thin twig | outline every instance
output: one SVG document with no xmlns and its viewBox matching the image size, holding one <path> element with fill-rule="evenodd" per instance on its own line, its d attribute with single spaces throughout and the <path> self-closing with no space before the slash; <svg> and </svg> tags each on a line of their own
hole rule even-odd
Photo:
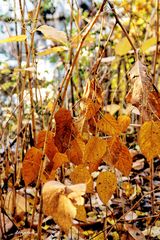
<svg viewBox="0 0 160 240">
<path fill-rule="evenodd" d="M 124 27 L 119 19 L 119 18 L 115 10 L 113 3 L 112 4 L 109 0 L 108 3 L 114 15 L 117 22 L 123 31 L 131 45 L 134 51 L 135 56 L 137 57 L 137 51 L 128 33 Z"/>
</svg>

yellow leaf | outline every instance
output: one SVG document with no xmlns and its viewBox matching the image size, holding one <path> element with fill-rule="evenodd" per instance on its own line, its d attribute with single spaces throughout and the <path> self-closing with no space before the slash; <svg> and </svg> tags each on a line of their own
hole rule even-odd
<svg viewBox="0 0 160 240">
<path fill-rule="evenodd" d="M 93 180 L 87 168 L 82 165 L 79 165 L 79 167 L 78 165 L 70 175 L 71 181 L 75 184 L 82 183 L 86 183 L 87 187 L 86 192 L 88 193 L 92 193 L 93 191 Z"/>
<path fill-rule="evenodd" d="M 144 154 L 148 161 L 155 157 L 159 154 L 160 154 L 160 122 L 158 121 L 147 121 L 142 125 L 139 133 L 138 142 L 141 150 L 143 154 Z"/>
<path fill-rule="evenodd" d="M 57 29 L 50 26 L 44 25 L 41 26 L 36 30 L 42 32 L 44 34 L 45 38 L 50 39 L 54 41 L 64 43 L 62 44 L 67 44 L 67 37 L 65 33 L 65 32 L 57 30 Z"/>
<path fill-rule="evenodd" d="M 8 38 L 0 40 L 0 44 L 11 42 L 17 42 L 20 41 L 18 42 L 25 41 L 27 37 L 26 35 L 19 35 L 17 36 L 12 36 Z"/>
<path fill-rule="evenodd" d="M 88 164 L 91 172 L 96 171 L 98 167 L 102 159 L 102 158 L 106 151 L 107 144 L 105 140 L 98 137 L 92 137 L 88 142 L 86 145 L 85 151 L 84 154 L 84 163 Z"/>
<path fill-rule="evenodd" d="M 116 112 L 120 110 L 120 105 L 116 104 L 112 103 L 114 104 L 108 104 L 106 107 L 107 112 L 108 112 L 112 115 L 114 115 Z"/>
<path fill-rule="evenodd" d="M 129 50 L 133 49 L 132 48 L 127 38 L 125 37 L 121 39 L 118 43 L 119 44 L 116 44 L 115 48 L 115 52 L 116 54 L 121 56 L 127 54 Z"/>
<path fill-rule="evenodd" d="M 78 207 L 77 205 L 77 210 L 76 219 L 80 221 L 86 222 L 86 211 L 84 206 L 83 205 L 79 205 Z"/>
<path fill-rule="evenodd" d="M 145 51 L 147 50 L 152 46 L 156 44 L 156 37 L 151 37 L 153 38 L 148 39 L 144 42 L 142 44 L 141 48 L 143 52 L 147 52 Z"/>
<path fill-rule="evenodd" d="M 39 56 L 44 56 L 54 53 L 61 52 L 67 50 L 68 50 L 68 48 L 64 46 L 56 46 L 58 47 L 49 48 L 43 51 L 39 52 L 37 52 L 38 57 Z"/>
<path fill-rule="evenodd" d="M 26 186 L 27 186 L 38 177 L 38 174 L 41 161 L 42 156 L 42 152 L 38 149 L 34 147 L 31 147 L 27 152 L 23 161 L 22 170 L 22 175 Z"/>
<path fill-rule="evenodd" d="M 97 128 L 98 126 L 99 130 L 106 134 L 111 135 L 118 135 L 120 132 L 120 128 L 117 121 L 116 120 L 113 116 L 108 113 L 107 113 L 103 116 L 104 117 L 97 122 Z"/>
<path fill-rule="evenodd" d="M 130 117 L 126 115 L 122 115 L 118 117 L 118 122 L 121 132 L 126 132 L 127 129 L 131 121 Z"/>
<path fill-rule="evenodd" d="M 117 180 L 115 174 L 111 172 L 101 172 L 98 177 L 96 183 L 97 188 L 97 192 L 99 196 L 99 197 L 104 204 L 108 204 L 106 203 L 108 202 L 115 191 L 117 187 Z"/>
</svg>

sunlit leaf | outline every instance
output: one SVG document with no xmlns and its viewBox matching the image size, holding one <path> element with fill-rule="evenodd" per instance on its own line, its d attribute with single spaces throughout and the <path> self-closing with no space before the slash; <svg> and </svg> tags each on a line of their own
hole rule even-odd
<svg viewBox="0 0 160 240">
<path fill-rule="evenodd" d="M 18 42 L 25 41 L 27 37 L 26 35 L 20 35 L 16 36 L 12 36 L 8 38 L 0 40 L 0 44 L 11 42 Z"/>
<path fill-rule="evenodd" d="M 116 120 L 113 116 L 108 113 L 106 113 L 97 123 L 97 128 L 98 126 L 99 130 L 106 134 L 111 135 L 118 135 L 120 132 L 120 128 L 117 121 Z"/>
<path fill-rule="evenodd" d="M 88 142 L 86 145 L 85 151 L 84 154 L 84 163 L 86 163 L 88 165 L 91 172 L 97 170 L 98 167 L 102 159 L 102 158 L 106 151 L 107 145 L 105 140 L 98 137 L 92 137 Z"/>
<path fill-rule="evenodd" d="M 86 191 L 88 193 L 92 193 L 93 191 L 93 180 L 87 168 L 82 165 L 80 165 L 76 167 L 70 175 L 71 181 L 75 184 L 82 183 L 86 183 L 87 188 Z"/>
<path fill-rule="evenodd" d="M 125 37 L 121 39 L 120 39 L 118 43 L 116 44 L 115 48 L 115 52 L 116 54 L 121 56 L 127 54 L 132 48 L 127 38 Z"/>
<path fill-rule="evenodd" d="M 155 157 L 159 154 L 160 154 L 160 122 L 158 121 L 147 121 L 142 125 L 139 133 L 138 142 L 141 150 L 143 154 L 144 154 L 148 161 Z"/>
<path fill-rule="evenodd" d="M 67 37 L 65 33 L 65 32 L 57 30 L 57 29 L 50 26 L 44 25 L 41 26 L 36 30 L 42 32 L 44 34 L 45 38 L 50 39 L 57 42 L 62 42 L 60 43 L 66 44 L 67 42 Z"/>
<path fill-rule="evenodd" d="M 82 197 L 81 197 L 85 192 L 86 187 L 85 184 L 79 184 L 75 185 L 67 186 L 59 182 L 54 181 L 50 181 L 46 183 L 45 183 L 42 190 L 43 202 L 43 209 L 45 214 L 48 215 L 52 216 L 54 220 L 62 229 L 67 234 L 69 230 L 72 225 L 72 219 L 76 217 L 77 211 L 76 206 L 73 204 L 79 205 L 83 204 L 84 201 Z"/>
<path fill-rule="evenodd" d="M 117 180 L 115 174 L 111 172 L 101 172 L 98 177 L 96 182 L 97 192 L 99 196 L 99 197 L 104 204 L 107 204 L 110 199 L 115 191 L 117 187 Z"/>
<path fill-rule="evenodd" d="M 31 147 L 27 152 L 23 161 L 22 170 L 22 175 L 26 186 L 27 186 L 32 182 L 38 177 L 38 174 L 40 165 L 42 156 L 42 152 L 38 149 L 34 147 Z"/>
</svg>

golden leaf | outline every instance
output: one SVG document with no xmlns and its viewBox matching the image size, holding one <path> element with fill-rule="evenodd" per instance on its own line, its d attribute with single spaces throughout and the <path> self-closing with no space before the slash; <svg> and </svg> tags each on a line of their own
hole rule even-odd
<svg viewBox="0 0 160 240">
<path fill-rule="evenodd" d="M 77 209 L 77 213 L 75 218 L 80 221 L 86 222 L 86 211 L 84 206 L 82 205 L 80 205 L 76 207 Z"/>
<path fill-rule="evenodd" d="M 132 158 L 128 149 L 120 140 L 119 137 L 112 137 L 112 138 L 107 140 L 108 146 L 107 152 L 106 153 L 103 157 L 103 160 L 108 164 L 115 167 L 116 168 L 120 171 L 126 176 L 128 176 L 131 170 L 132 166 Z"/>
<path fill-rule="evenodd" d="M 131 120 L 129 116 L 125 115 L 122 115 L 118 117 L 118 122 L 121 132 L 126 132 L 127 129 L 130 124 Z"/>
<path fill-rule="evenodd" d="M 160 154 L 160 122 L 158 121 L 147 121 L 142 125 L 139 133 L 138 142 L 141 150 L 143 154 L 144 154 L 148 161 L 155 157 L 159 154 Z"/>
<path fill-rule="evenodd" d="M 70 147 L 67 151 L 67 153 L 66 151 L 69 160 L 76 165 L 78 165 L 82 163 L 85 146 L 85 143 L 80 139 L 82 138 L 77 137 L 77 138 L 71 141 Z"/>
<path fill-rule="evenodd" d="M 31 147 L 27 152 L 23 161 L 22 170 L 22 175 L 26 186 L 27 186 L 38 177 L 38 174 L 41 161 L 42 156 L 42 152 L 38 149 L 34 147 Z"/>
<path fill-rule="evenodd" d="M 18 42 L 25 41 L 27 37 L 26 35 L 19 35 L 17 36 L 12 36 L 8 38 L 0 40 L 0 44 L 5 43 L 12 42 L 16 42 L 20 41 Z"/>
<path fill-rule="evenodd" d="M 50 26 L 44 25 L 41 26 L 36 30 L 42 32 L 44 34 L 45 38 L 50 39 L 54 41 L 64 43 L 62 44 L 67 44 L 67 37 L 65 33 L 65 32 L 57 30 L 57 29 Z"/>
<path fill-rule="evenodd" d="M 106 134 L 111 135 L 118 135 L 120 132 L 120 128 L 116 120 L 113 116 L 108 113 L 106 113 L 97 123 L 97 128 L 98 126 L 99 130 Z"/>
<path fill-rule="evenodd" d="M 96 183 L 97 188 L 97 192 L 99 196 L 99 197 L 104 204 L 108 204 L 106 203 L 108 202 L 115 191 L 117 187 L 117 180 L 115 174 L 111 172 L 101 172 L 98 177 Z"/>
<path fill-rule="evenodd" d="M 82 165 L 80 165 L 76 167 L 70 175 L 71 181 L 75 184 L 82 183 L 86 183 L 87 188 L 86 191 L 88 193 L 92 193 L 93 191 L 93 180 L 87 168 Z"/>
<path fill-rule="evenodd" d="M 98 137 L 92 137 L 88 142 L 86 145 L 84 155 L 84 163 L 88 165 L 91 172 L 96 170 L 98 167 L 102 159 L 102 158 L 106 151 L 107 145 L 106 141 L 105 140 Z"/>
<path fill-rule="evenodd" d="M 69 162 L 67 155 L 62 153 L 57 152 L 54 157 L 52 161 L 53 163 L 53 169 L 55 170 L 59 167 L 63 165 L 65 163 Z"/>
<path fill-rule="evenodd" d="M 54 156 L 58 150 L 54 143 L 54 136 L 53 132 L 49 131 L 48 130 L 48 134 L 46 130 L 43 130 L 39 132 L 37 138 L 37 142 L 36 147 L 39 148 L 43 148 L 44 146 L 44 145 L 46 134 L 47 133 L 46 147 L 45 152 L 45 153 L 50 160 L 52 160 Z"/>
</svg>

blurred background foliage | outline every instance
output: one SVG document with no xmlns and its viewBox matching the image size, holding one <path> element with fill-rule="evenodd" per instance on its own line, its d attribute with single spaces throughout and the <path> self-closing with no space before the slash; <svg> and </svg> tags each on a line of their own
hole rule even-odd
<svg viewBox="0 0 160 240">
<path fill-rule="evenodd" d="M 37 27 L 45 24 L 53 27 L 66 33 L 68 40 L 68 50 L 47 54 L 43 56 L 36 54 L 51 47 L 61 45 L 58 43 L 44 38 L 41 32 L 36 30 L 34 40 L 35 56 L 33 65 L 35 69 L 32 85 L 34 102 L 36 113 L 36 120 L 39 126 L 41 121 L 40 115 L 44 117 L 44 121 L 46 124 L 49 114 L 46 106 L 54 100 L 61 82 L 71 59 L 71 54 L 70 49 L 72 49 L 72 56 L 75 54 L 77 46 L 81 38 L 81 33 L 96 13 L 102 1 L 100 0 L 43 0 L 41 4 Z M 122 112 L 126 107 L 125 98 L 129 88 L 129 80 L 127 73 L 135 61 L 134 57 L 134 53 L 129 43 L 119 26 L 117 25 L 111 38 L 107 45 L 105 45 L 108 36 L 115 22 L 115 19 L 107 3 L 105 10 L 91 31 L 84 44 L 79 57 L 72 78 L 72 85 L 68 89 L 68 93 L 65 104 L 71 109 L 75 103 L 82 95 L 84 86 L 87 80 L 93 77 L 91 73 L 92 66 L 95 64 L 102 51 L 104 52 L 100 66 L 96 75 L 96 79 L 104 90 L 103 94 L 105 104 L 119 104 Z M 24 68 L 26 64 L 26 58 L 24 42 L 19 42 L 15 43 L 6 43 L 0 44 L 0 129 L 5 129 L 8 136 L 7 141 L 15 136 L 20 87 L 17 83 L 20 74 L 25 74 L 18 70 L 20 66 Z M 156 47 L 156 1 L 140 0 L 114 0 L 115 8 L 122 23 L 128 32 L 135 45 L 139 50 L 144 62 L 152 73 L 154 55 Z M 22 28 L 20 8 L 17 0 L 0 0 L 0 27 L 1 39 L 16 35 L 22 34 L 23 28 Z M 29 39 L 33 24 L 34 12 L 37 2 L 33 0 L 23 1 L 24 20 L 26 25 L 26 33 Z M 24 95 L 24 123 L 29 122 L 31 118 L 28 83 L 26 83 Z M 155 83 L 159 88 L 159 82 L 160 60 L 158 60 Z"/>
</svg>

